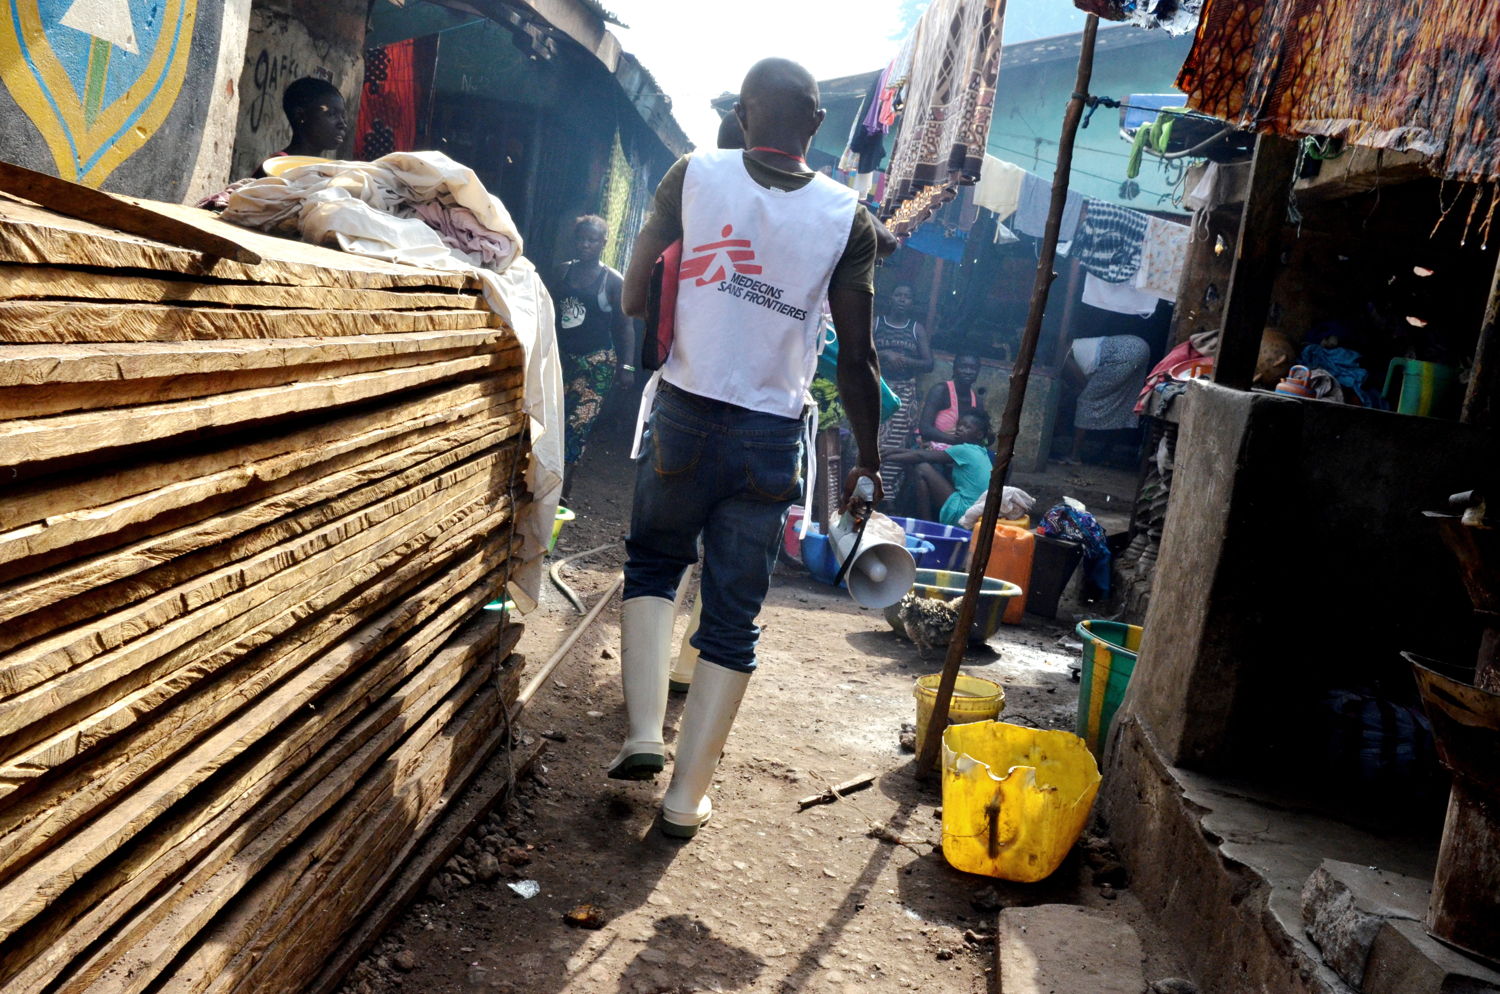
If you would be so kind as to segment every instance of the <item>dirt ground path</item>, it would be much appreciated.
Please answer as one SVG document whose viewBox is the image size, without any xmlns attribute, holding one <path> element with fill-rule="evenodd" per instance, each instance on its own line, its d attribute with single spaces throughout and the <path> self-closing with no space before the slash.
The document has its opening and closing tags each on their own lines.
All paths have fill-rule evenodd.
<svg viewBox="0 0 1500 994">
<path fill-rule="evenodd" d="M 517 994 L 684 994 L 697 991 L 800 992 L 994 991 L 994 929 L 999 907 L 1064 902 L 1108 910 L 1139 926 L 1148 951 L 1148 976 L 1171 975 L 1169 949 L 1152 935 L 1129 891 L 1096 886 L 1096 871 L 1077 851 L 1049 881 L 1026 887 L 957 872 L 940 855 L 940 781 L 915 777 L 913 756 L 900 747 L 901 726 L 914 721 L 913 681 L 942 667 L 938 649 L 925 659 L 882 618 L 792 568 L 779 567 L 764 613 L 760 668 L 751 684 L 713 787 L 715 818 L 689 843 L 666 839 L 653 825 L 666 774 L 655 783 L 618 783 L 602 775 L 625 727 L 618 683 L 618 600 L 608 607 L 522 716 L 521 742 L 545 741 L 546 752 L 507 809 L 492 816 L 429 891 L 356 970 L 345 989 L 353 994 L 491 992 Z M 1003 633 L 968 660 L 965 671 L 1003 684 L 1009 721 L 1071 729 L 1078 690 L 1067 669 L 1077 657 L 1057 644 L 1067 627 L 1033 621 Z M 610 458 L 615 472 L 580 480 L 575 502 L 581 518 L 564 532 L 558 557 L 622 537 L 630 497 L 623 464 Z M 533 666 L 546 658 L 577 622 L 579 614 L 549 586 L 521 644 Z M 624 556 L 612 549 L 565 568 L 565 578 L 589 604 L 609 585 Z M 797 800 L 867 772 L 876 776 L 873 787 L 836 802 L 799 811 Z M 672 697 L 666 726 L 670 750 L 683 698 Z M 578 927 L 565 919 L 582 908 L 596 928 Z"/>
</svg>

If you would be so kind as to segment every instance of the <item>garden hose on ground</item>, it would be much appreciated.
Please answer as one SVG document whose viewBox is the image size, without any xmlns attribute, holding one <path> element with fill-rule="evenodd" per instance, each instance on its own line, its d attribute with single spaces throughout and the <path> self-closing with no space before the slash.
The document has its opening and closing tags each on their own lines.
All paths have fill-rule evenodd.
<svg viewBox="0 0 1500 994">
<path fill-rule="evenodd" d="M 560 570 L 562 566 L 574 560 L 592 555 L 605 550 L 619 546 L 619 542 L 610 542 L 585 551 L 568 556 L 556 561 L 549 569 L 549 576 L 554 584 L 564 596 L 577 610 L 581 614 L 586 613 L 587 609 L 581 598 L 561 577 Z"/>
</svg>

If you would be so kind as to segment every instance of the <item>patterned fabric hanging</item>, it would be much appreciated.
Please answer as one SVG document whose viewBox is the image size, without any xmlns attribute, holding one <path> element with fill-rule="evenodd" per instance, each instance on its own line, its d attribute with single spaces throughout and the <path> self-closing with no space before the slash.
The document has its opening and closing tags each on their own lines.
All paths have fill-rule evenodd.
<svg viewBox="0 0 1500 994">
<path fill-rule="evenodd" d="M 1476 181 L 1500 176 L 1500 0 L 1444 4 L 1409 0 L 1207 0 L 1195 44 L 1176 83 L 1192 107 L 1243 128 L 1287 136 L 1334 136 L 1356 145 L 1423 152 L 1435 173 L 1453 179 Z"/>
<path fill-rule="evenodd" d="M 881 212 L 893 234 L 906 234 L 927 219 L 935 209 L 955 196 L 959 184 L 972 184 L 980 174 L 993 110 L 1003 31 L 1004 0 L 934 0 L 917 25 L 904 116 L 889 169 L 889 183 Z"/>
<path fill-rule="evenodd" d="M 415 138 L 415 79 L 413 69 L 414 38 L 367 50 L 365 54 L 365 77 L 358 118 L 356 158 L 370 161 L 395 151 L 409 151 L 413 149 Z"/>
</svg>

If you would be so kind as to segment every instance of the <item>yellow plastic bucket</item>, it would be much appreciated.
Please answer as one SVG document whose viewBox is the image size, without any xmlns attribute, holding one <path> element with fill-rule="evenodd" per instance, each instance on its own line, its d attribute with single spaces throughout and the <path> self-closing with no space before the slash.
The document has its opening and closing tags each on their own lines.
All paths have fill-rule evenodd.
<svg viewBox="0 0 1500 994">
<path fill-rule="evenodd" d="M 950 701 L 948 720 L 950 724 L 965 723 L 994 720 L 1004 708 L 1004 690 L 1000 685 L 990 680 L 958 674 Z M 917 753 L 921 753 L 935 705 L 941 674 L 920 677 L 913 688 L 917 704 Z M 940 757 L 934 766 L 941 762 Z"/>
<path fill-rule="evenodd" d="M 950 726 L 944 733 L 942 756 L 942 846 L 945 859 L 958 870 L 1020 882 L 1036 882 L 1052 874 L 1063 861 L 1087 822 L 1101 779 L 1095 759 L 1079 736 L 1064 731 L 1044 730 L 993 721 Z"/>
<path fill-rule="evenodd" d="M 550 553 L 554 548 L 564 524 L 575 520 L 575 514 L 571 509 L 559 506 L 556 510 L 551 536 L 548 547 Z"/>
</svg>

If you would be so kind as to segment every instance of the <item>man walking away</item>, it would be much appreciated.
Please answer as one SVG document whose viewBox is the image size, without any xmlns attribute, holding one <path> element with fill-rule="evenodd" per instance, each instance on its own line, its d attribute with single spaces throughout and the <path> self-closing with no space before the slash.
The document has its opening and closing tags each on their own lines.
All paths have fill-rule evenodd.
<svg viewBox="0 0 1500 994">
<path fill-rule="evenodd" d="M 839 339 L 838 387 L 858 445 L 860 463 L 845 478 L 846 499 L 861 478 L 870 478 L 879 501 L 878 370 L 871 331 L 876 236 L 867 212 L 858 209 L 854 192 L 808 169 L 805 153 L 823 117 L 815 81 L 803 67 L 783 59 L 766 59 L 751 67 L 735 108 L 748 149 L 698 152 L 674 164 L 658 187 L 651 217 L 638 237 L 625 281 L 624 306 L 632 316 L 644 316 L 650 270 L 661 252 L 680 237 L 683 247 L 672 351 L 642 398 L 651 407 L 648 438 L 638 459 L 622 611 L 622 683 L 630 731 L 608 774 L 617 779 L 651 779 L 665 764 L 663 735 L 675 591 L 683 570 L 695 563 L 700 532 L 704 550 L 701 624 L 691 643 L 701 657 L 681 719 L 673 777 L 662 804 L 662 829 L 670 836 L 690 838 L 712 813 L 707 791 L 756 661 L 757 616 L 765 596 L 787 507 L 802 496 L 810 382 L 815 372 L 821 301 L 826 292 Z"/>
</svg>

